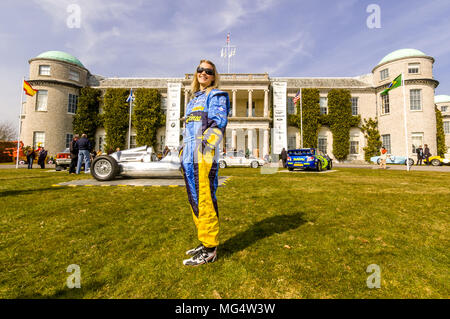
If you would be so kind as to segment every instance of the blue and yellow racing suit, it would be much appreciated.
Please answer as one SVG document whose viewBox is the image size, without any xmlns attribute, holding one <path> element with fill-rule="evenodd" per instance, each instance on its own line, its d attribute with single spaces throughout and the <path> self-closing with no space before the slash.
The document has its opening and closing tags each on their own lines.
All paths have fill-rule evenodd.
<svg viewBox="0 0 450 319">
<path fill-rule="evenodd" d="M 187 190 L 188 198 L 192 211 L 194 222 L 197 228 L 198 238 L 204 246 L 209 248 L 218 246 L 219 225 L 217 200 L 215 195 L 218 184 L 218 168 L 219 146 L 225 132 L 230 105 L 228 93 L 213 88 L 208 95 L 203 91 L 196 92 L 193 99 L 188 104 L 186 110 L 186 122 L 183 146 L 181 153 L 181 165 Z"/>
</svg>

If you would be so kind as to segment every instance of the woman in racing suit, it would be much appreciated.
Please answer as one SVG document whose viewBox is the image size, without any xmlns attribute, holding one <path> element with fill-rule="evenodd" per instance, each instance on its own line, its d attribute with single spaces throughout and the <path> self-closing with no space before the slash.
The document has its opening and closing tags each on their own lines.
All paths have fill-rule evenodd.
<svg viewBox="0 0 450 319">
<path fill-rule="evenodd" d="M 215 193 L 218 186 L 218 168 L 219 147 L 227 125 L 227 118 L 230 108 L 228 93 L 218 90 L 219 82 L 219 75 L 214 64 L 207 60 L 201 60 L 194 74 L 193 81 L 191 86 L 192 100 L 187 104 L 185 118 L 186 124 L 185 128 L 183 146 L 180 152 L 181 164 L 192 214 L 197 230 L 198 238 L 201 243 L 198 247 L 189 250 L 185 253 L 193 257 L 183 261 L 184 265 L 195 266 L 215 261 L 217 257 L 217 252 L 219 229 L 218 210 L 217 201 Z"/>
</svg>

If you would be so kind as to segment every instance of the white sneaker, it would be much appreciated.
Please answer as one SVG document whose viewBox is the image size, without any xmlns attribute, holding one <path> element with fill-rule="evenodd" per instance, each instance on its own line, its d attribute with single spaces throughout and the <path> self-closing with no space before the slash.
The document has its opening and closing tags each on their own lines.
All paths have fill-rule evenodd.
<svg viewBox="0 0 450 319">
<path fill-rule="evenodd" d="M 192 266 L 196 266 L 204 264 L 209 263 L 215 262 L 217 259 L 217 247 L 211 248 L 209 248 L 203 247 L 197 254 L 190 258 L 183 261 L 184 266 L 185 265 Z"/>
</svg>

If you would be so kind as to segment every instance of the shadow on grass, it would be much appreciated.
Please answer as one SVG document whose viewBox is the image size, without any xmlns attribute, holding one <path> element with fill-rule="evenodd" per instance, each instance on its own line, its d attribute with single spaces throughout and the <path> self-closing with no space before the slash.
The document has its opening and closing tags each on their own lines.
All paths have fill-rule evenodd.
<svg viewBox="0 0 450 319">
<path fill-rule="evenodd" d="M 276 233 L 282 233 L 297 228 L 308 221 L 304 219 L 304 213 L 299 212 L 294 214 L 288 214 L 273 216 L 260 221 L 250 226 L 247 230 L 236 235 L 226 240 L 224 244 L 221 245 L 220 249 L 222 257 L 228 257 L 250 246 L 259 240 L 271 236 Z"/>
<path fill-rule="evenodd" d="M 81 284 L 81 288 L 76 288 L 70 289 L 66 287 L 56 291 L 51 295 L 43 295 L 39 293 L 35 293 L 19 295 L 14 299 L 79 299 L 83 298 L 88 292 L 97 291 L 101 289 L 107 283 L 103 281 L 94 281 L 86 285 Z"/>
<path fill-rule="evenodd" d="M 0 192 L 0 198 L 3 197 L 10 196 L 23 195 L 32 194 L 36 192 L 51 191 L 67 189 L 66 187 L 48 187 L 46 188 L 36 188 L 32 189 L 16 190 L 11 190 Z"/>
</svg>

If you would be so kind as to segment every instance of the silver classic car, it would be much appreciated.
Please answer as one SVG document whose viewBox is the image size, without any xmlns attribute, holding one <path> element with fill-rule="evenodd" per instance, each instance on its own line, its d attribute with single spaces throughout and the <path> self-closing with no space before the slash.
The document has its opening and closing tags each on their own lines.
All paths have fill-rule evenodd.
<svg viewBox="0 0 450 319">
<path fill-rule="evenodd" d="M 181 170 L 181 166 L 177 151 L 172 151 L 160 160 L 153 151 L 152 147 L 143 146 L 122 151 L 118 151 L 109 155 L 102 155 L 95 158 L 92 163 L 90 172 L 94 178 L 100 181 L 106 181 L 111 180 L 118 176 L 131 177 L 182 177 Z"/>
<path fill-rule="evenodd" d="M 251 155 L 247 157 L 245 155 L 243 152 L 231 151 L 226 153 L 222 153 L 219 160 L 219 168 L 233 167 L 233 166 L 237 167 L 241 166 L 242 167 L 248 167 L 257 168 L 265 164 L 265 159 L 257 158 Z"/>
</svg>

